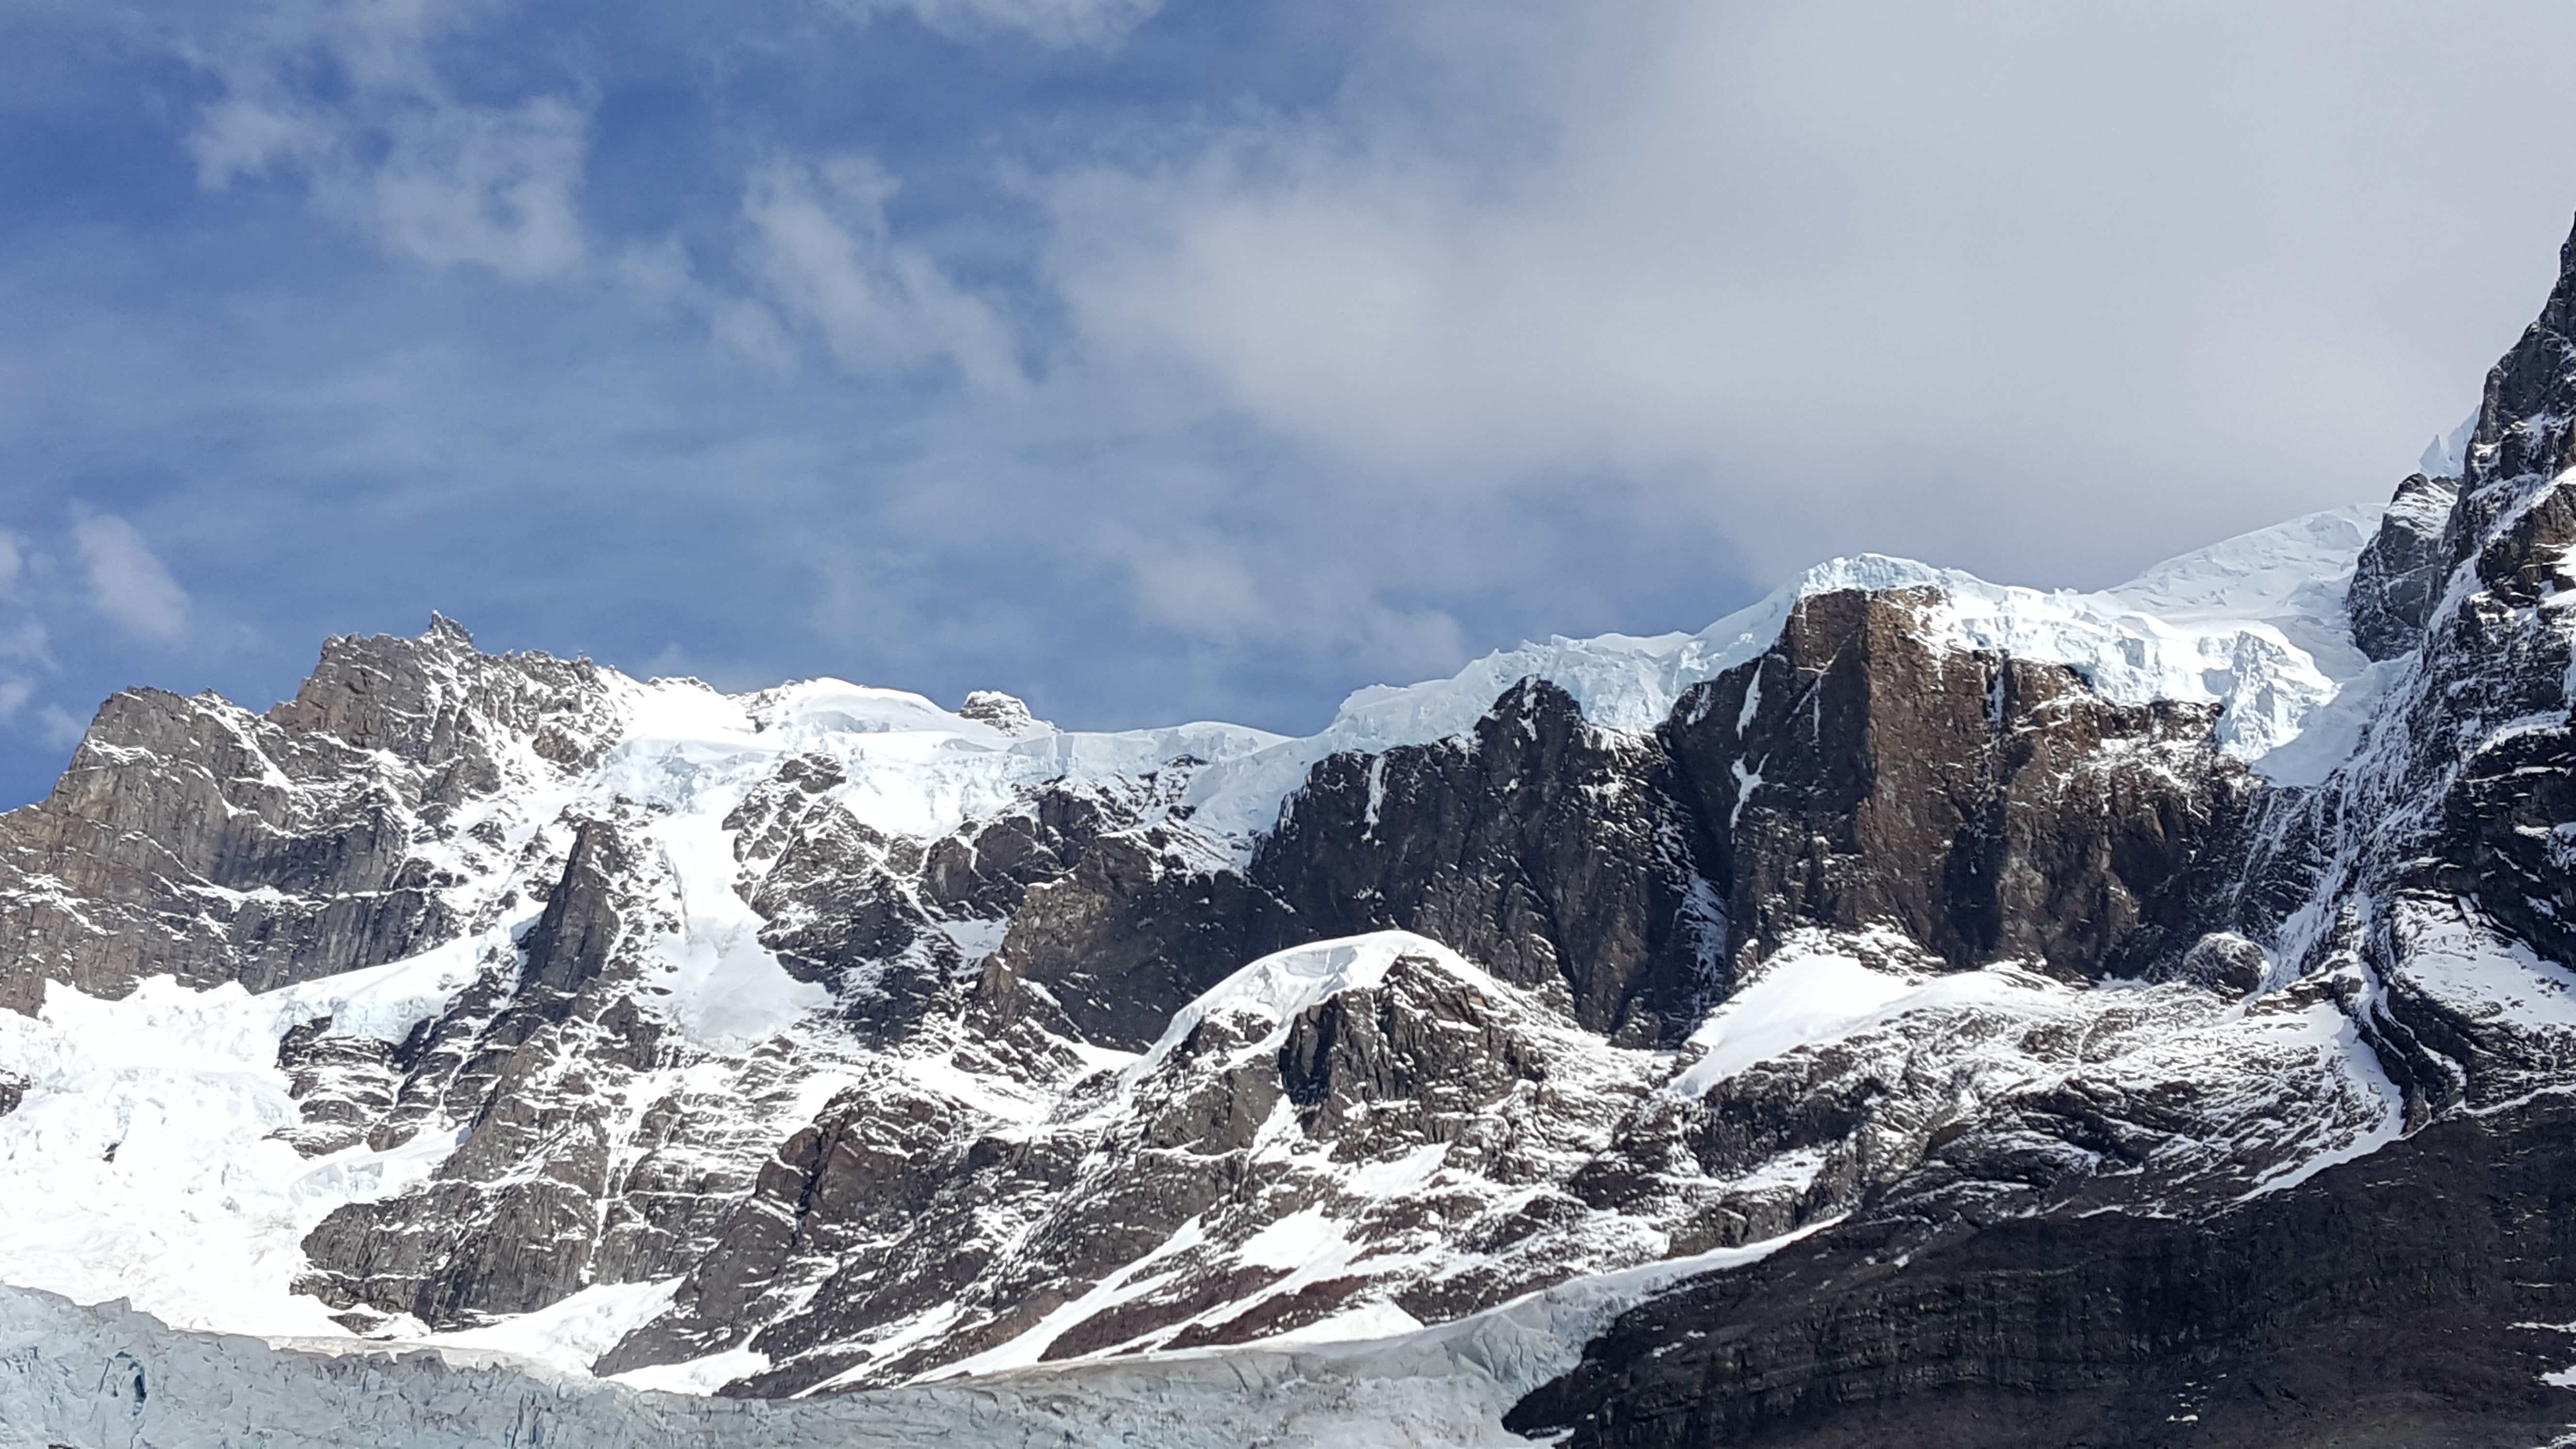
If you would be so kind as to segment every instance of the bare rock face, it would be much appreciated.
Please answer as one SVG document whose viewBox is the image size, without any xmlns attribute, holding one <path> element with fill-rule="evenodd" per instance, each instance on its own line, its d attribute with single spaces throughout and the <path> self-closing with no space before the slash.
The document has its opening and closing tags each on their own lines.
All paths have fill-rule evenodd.
<svg viewBox="0 0 2576 1449">
<path fill-rule="evenodd" d="M 1523 1402 L 1505 1422 L 1522 1433 L 1575 1445 L 1976 1446 L 1980 1449 L 2054 1449 L 2067 1445 L 2497 1445 L 2546 1443 L 2565 1426 L 2565 1394 L 2542 1381 L 2566 1359 L 2555 1315 L 2576 1302 L 2576 1247 L 2567 1235 L 2569 1114 L 2560 1105 L 2505 1119 L 2459 1118 L 2294 1187 L 2196 1219 L 2098 1212 L 2085 1203 L 2009 1222 L 1943 1224 L 1889 1214 L 1755 1269 L 1713 1277 L 1628 1315 L 1589 1350 L 1583 1367 Z"/>
<path fill-rule="evenodd" d="M 1708 825 L 1681 798 L 1661 740 L 1596 729 L 1562 688 L 1533 679 L 1504 694 L 1470 736 L 1368 756 L 1338 755 L 1318 765 L 1252 863 L 1251 875 L 1291 911 L 1298 929 L 1321 937 L 1397 927 L 1449 942 L 1512 983 L 1549 994 L 1585 1026 L 1627 1043 L 1660 1042 L 1684 1034 L 1723 987 L 1724 927 L 1708 882 Z"/>
<path fill-rule="evenodd" d="M 2210 745 L 2214 711 L 2180 704 L 2112 705 L 2064 668 L 1928 645 L 1916 611 L 1934 600 L 1898 593 L 1835 592 L 1802 600 L 1768 653 L 1687 695 L 1663 735 L 1708 827 L 1733 950 L 1763 954 L 1800 924 L 1892 924 L 1955 966 L 2034 958 L 2069 980 L 2142 974 L 2188 949 L 2232 869 L 2255 780 Z"/>
<path fill-rule="evenodd" d="M 441 619 L 421 640 L 334 639 L 298 697 L 260 717 L 207 695 L 189 700 L 151 690 L 121 693 L 104 704 L 61 781 L 44 801 L 0 817 L 0 1006 L 33 1012 L 49 978 L 94 994 L 122 995 L 143 975 L 170 975 L 199 987 L 231 979 L 258 990 L 400 958 L 466 931 L 449 890 L 459 879 L 436 844 L 471 856 L 487 847 L 448 835 L 461 806 L 546 775 L 593 764 L 620 729 L 603 673 L 587 663 L 477 654 L 464 630 Z"/>
<path fill-rule="evenodd" d="M 2267 793 L 2245 812 L 2237 887 L 2198 898 L 2234 904 L 2164 975 L 2243 1001 L 2241 1022 L 2330 1008 L 2362 1044 L 2380 1119 L 2369 1154 L 2246 1179 L 2220 1154 L 2228 1093 L 2082 1089 L 2078 1079 L 1970 1120 L 1836 1227 L 1762 1267 L 1713 1276 L 1625 1316 L 1588 1350 L 1583 1367 L 1523 1402 L 1510 1423 L 1575 1445 L 1846 1444 L 2115 1445 L 2527 1444 L 2556 1436 L 2569 1418 L 2559 1324 L 2576 1286 L 2576 1244 L 2564 1227 L 2571 1031 L 2569 837 L 2576 827 L 2566 551 L 2576 536 L 2567 470 L 2576 451 L 2576 242 L 2546 310 L 2491 375 L 2466 469 L 2436 534 L 2423 516 L 2449 489 L 2411 479 L 2355 580 L 2355 638 L 2400 672 L 2354 755 L 2319 788 Z M 2268 1129 L 2246 1122 L 2234 1158 L 2259 1157 Z M 2183 1141 L 2203 1165 L 2177 1170 Z"/>
<path fill-rule="evenodd" d="M 789 760 L 774 779 L 755 788 L 725 820 L 740 867 L 736 888 L 766 923 L 758 940 L 794 978 L 828 987 L 843 1006 L 843 1020 L 853 1033 L 877 1043 L 898 1039 L 935 1009 L 954 1009 L 961 1001 L 967 962 L 953 939 L 939 928 L 937 898 L 917 888 L 925 853 L 917 842 L 897 841 L 863 823 L 829 795 L 843 780 L 838 765 L 825 756 L 807 756 Z"/>
<path fill-rule="evenodd" d="M 1156 825 L 1101 835 L 1080 849 L 1064 875 L 1026 887 L 1022 905 L 1011 917 L 996 959 L 1016 978 L 1041 990 L 1081 1039 L 1117 1049 L 1137 1050 L 1152 1042 L 1172 1013 L 1259 953 L 1262 944 L 1294 933 L 1277 898 L 1247 879 L 1235 861 L 1185 829 Z"/>
<path fill-rule="evenodd" d="M 1044 1355 L 1235 1342 L 1312 1323 L 1372 1302 L 1442 1315 L 1558 1277 L 1560 1258 L 1629 1252 L 1643 1222 L 1584 1245 L 1564 1232 L 1591 1215 L 1561 1193 L 1555 1230 L 1527 1190 L 1570 1173 L 1607 1144 L 1610 1126 L 1659 1070 L 1653 1054 L 1608 1047 L 1524 992 L 1413 936 L 1368 949 L 1329 944 L 1275 957 L 1281 976 L 1332 968 L 1333 953 L 1381 951 L 1383 975 L 1300 1008 L 1252 992 L 1217 1004 L 1123 1070 L 1076 1083 L 1044 1119 L 1014 1126 L 962 1120 L 892 1075 L 846 1093 L 765 1167 L 755 1198 L 681 1291 L 682 1317 L 631 1338 L 606 1363 L 650 1363 L 745 1342 L 744 1322 L 777 1315 L 746 1341 L 773 1362 L 746 1392 L 896 1381 L 960 1354 L 1001 1346 L 1091 1292 L 1101 1305 L 1063 1325 Z M 1300 1215 L 1319 1233 L 1349 1235 L 1348 1257 L 1418 1262 L 1413 1269 L 1300 1274 L 1263 1236 Z M 1480 1230 L 1495 1243 L 1494 1258 L 1463 1278 L 1419 1261 L 1423 1247 Z M 1157 1264 L 1151 1292 L 1099 1294 L 1142 1259 Z M 935 1348 L 899 1330 L 928 1312 L 953 1324 Z"/>
<path fill-rule="evenodd" d="M 0 996 L 30 1012 L 52 982 L 111 997 L 153 973 L 261 990 L 399 960 L 401 1010 L 355 992 L 277 1014 L 277 1067 L 302 1115 L 274 1135 L 311 1157 L 397 1152 L 408 1177 L 332 1210 L 306 1238 L 303 1288 L 377 1335 L 481 1325 L 622 1283 L 662 1309 L 597 1360 L 602 1373 L 675 1365 L 741 1396 L 841 1392 L 951 1372 L 1436 1324 L 1562 1281 L 1722 1249 L 1752 1250 L 1624 1316 L 1512 1422 L 1583 1445 L 2532 1443 L 2570 1420 L 2543 1325 L 2575 1320 L 2564 1100 L 2576 1044 L 2576 723 L 2572 721 L 2576 253 L 2568 281 L 2494 375 L 2461 479 L 2409 479 L 2344 599 L 2376 712 L 2338 717 L 2351 751 L 2319 784 L 2280 785 L 2242 762 L 2217 705 L 2156 701 L 2070 667 L 1962 643 L 1934 586 L 1811 592 L 1776 613 L 1777 635 L 1700 659 L 1667 717 L 1610 729 L 1546 679 L 1519 680 L 1447 739 L 1322 755 L 1252 732 L 1063 736 L 987 692 L 952 717 L 916 696 L 817 681 L 745 700 L 533 656 L 487 657 L 444 621 L 419 640 L 335 640 L 299 699 L 266 714 L 140 692 L 112 700 L 56 793 L 0 824 Z M 1252 777 L 1266 829 L 1207 806 Z M 42 1084 L 0 1074 L 0 1112 Z"/>
<path fill-rule="evenodd" d="M 479 984 L 389 1054 L 398 1075 L 384 1111 L 345 1092 L 307 1101 L 305 1134 L 327 1124 L 334 1142 L 353 1129 L 351 1108 L 371 1117 L 370 1144 L 393 1145 L 423 1130 L 455 1132 L 457 1145 L 420 1189 L 335 1210 L 304 1241 L 313 1268 L 300 1287 L 337 1306 L 407 1316 L 433 1328 L 465 1326 L 543 1307 L 584 1286 L 672 1277 L 707 1248 L 750 1187 L 787 1113 L 806 1095 L 814 1066 L 758 1052 L 730 1059 L 693 1042 L 652 1006 L 671 968 L 653 956 L 681 927 L 677 883 L 638 819 L 581 819 L 560 876 L 514 953 L 494 953 Z"/>
<path fill-rule="evenodd" d="M 2417 647 L 2449 571 L 2443 533 L 2459 490 L 2459 480 L 2415 474 L 2401 483 L 2377 532 L 2359 558 L 2346 600 L 2355 642 L 2374 661 L 2393 658 Z"/>
</svg>

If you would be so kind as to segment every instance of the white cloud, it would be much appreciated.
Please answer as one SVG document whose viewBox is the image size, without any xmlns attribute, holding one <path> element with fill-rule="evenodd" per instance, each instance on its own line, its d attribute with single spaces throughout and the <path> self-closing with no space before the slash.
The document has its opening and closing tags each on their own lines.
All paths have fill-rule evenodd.
<svg viewBox="0 0 2576 1449">
<path fill-rule="evenodd" d="M 988 306 L 954 286 L 925 252 L 893 239 L 883 209 L 896 184 L 880 167 L 863 158 L 840 158 L 817 165 L 775 163 L 756 171 L 745 194 L 744 214 L 753 232 L 751 269 L 787 316 L 818 331 L 844 365 L 866 372 L 900 372 L 943 360 L 953 363 L 972 388 L 1008 391 L 1022 380 L 1006 329 Z"/>
<path fill-rule="evenodd" d="M 2027 576 L 2033 564 L 2102 581 L 2213 532 L 2386 491 L 2520 323 L 2445 356 L 2397 334 L 2398 279 L 2434 292 L 2450 279 L 2410 276 L 2459 208 L 2424 203 L 2437 182 L 2465 196 L 2458 115 L 2477 115 L 2479 29 L 2390 9 L 2368 24 L 2314 3 L 2254 13 L 2211 3 L 2079 16 L 2033 0 L 1929 8 L 1887 0 L 1788 7 L 1715 6 L 1669 0 L 1605 9 L 1485 1 L 1406 7 L 1334 108 L 1242 123 L 1158 165 L 1105 168 L 1055 181 L 1056 272 L 1091 356 L 1410 490 L 1474 500 L 1604 477 L 1638 483 L 1641 526 L 1690 529 L 1739 544 L 1773 577 L 1826 553 L 1879 547 Z M 2480 165 L 2512 175 L 2568 154 L 2559 141 L 2480 118 Z M 2522 5 L 2519 21 L 2565 35 L 2568 21 Z M 2521 243 L 2543 265 L 2554 233 Z M 2527 317 L 2546 274 L 2511 304 Z"/>
<path fill-rule="evenodd" d="M 488 0 L 274 0 L 229 14 L 229 22 L 181 47 L 185 56 L 221 83 L 223 95 L 205 108 L 188 140 L 202 186 L 212 190 L 281 170 L 301 176 L 322 212 L 372 234 L 390 250 L 431 264 L 478 264 L 520 281 L 562 275 L 582 265 L 589 247 L 575 202 L 583 182 L 590 121 L 588 98 L 568 91 L 499 102 L 466 99 L 434 59 L 437 46 L 507 8 Z M 970 41 L 1013 33 L 1053 47 L 1109 48 L 1158 8 L 1161 0 L 820 0 L 863 24 L 882 13 L 907 12 L 941 33 Z M 943 306 L 930 279 L 912 276 L 907 256 L 885 253 L 889 270 L 915 310 Z M 867 230 L 869 202 L 858 199 L 859 229 Z"/>
<path fill-rule="evenodd" d="M 433 0 L 374 0 L 357 4 L 276 3 L 218 38 L 188 47 L 189 57 L 220 80 L 226 93 L 205 111 L 189 140 L 201 184 L 212 190 L 284 167 L 302 175 L 323 212 L 371 233 L 390 250 L 435 264 L 475 263 L 520 280 L 560 274 L 580 264 L 586 248 L 575 205 L 587 144 L 587 108 L 564 96 L 538 96 L 506 105 L 459 101 L 430 58 L 432 43 L 487 7 Z M 318 70 L 341 80 L 325 99 L 303 82 Z"/>
<path fill-rule="evenodd" d="M 187 633 L 188 598 L 138 532 L 126 521 L 111 515 L 95 515 L 79 519 L 74 526 L 75 540 L 86 570 L 93 605 L 136 636 L 164 642 L 176 641 Z"/>
<path fill-rule="evenodd" d="M 477 263 L 514 278 L 537 278 L 566 270 L 581 262 L 585 246 L 572 198 L 580 180 L 587 122 L 582 112 L 560 99 L 539 98 L 512 109 L 446 106 L 397 129 L 390 153 L 342 203 L 372 217 L 391 246 L 432 263 Z"/>
</svg>

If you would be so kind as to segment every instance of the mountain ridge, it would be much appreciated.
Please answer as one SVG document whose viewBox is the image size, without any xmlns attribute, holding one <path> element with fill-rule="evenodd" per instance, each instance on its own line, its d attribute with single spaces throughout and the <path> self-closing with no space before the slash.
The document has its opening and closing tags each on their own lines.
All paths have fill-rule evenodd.
<svg viewBox="0 0 2576 1449">
<path fill-rule="evenodd" d="M 1965 1443 L 2347 1442 L 2377 1410 L 2313 1402 L 2313 1385 L 2366 1361 L 2388 1375 L 2389 1431 L 2503 1444 L 2562 1407 L 2526 1325 L 2561 1320 L 2576 1261 L 2552 1226 L 2555 1103 L 2576 1053 L 2576 729 L 2570 726 L 2575 240 L 2548 308 L 2493 372 L 2457 478 L 2409 477 L 2389 508 L 2329 510 L 2194 552 L 2101 593 L 2040 593 L 1876 555 L 1832 562 L 1699 634 L 1559 640 L 1486 656 L 1447 681 L 1361 691 L 1304 740 L 1208 723 L 1100 735 L 1059 731 L 989 691 L 952 714 L 915 695 L 821 679 L 740 696 L 536 655 L 486 656 L 444 618 L 418 639 L 333 639 L 298 697 L 264 713 L 142 690 L 109 700 L 55 792 L 0 824 L 0 1204 L 81 1203 L 73 1216 L 0 1205 L 0 1282 L 135 1303 L 184 1328 L 517 1350 L 641 1388 L 771 1399 L 1359 1339 L 1395 1344 L 1584 1283 L 1655 1283 L 1515 1407 L 1463 1429 L 1625 1445 L 1858 1442 L 1900 1423 Z M 2241 1342 L 2279 1396 L 2203 1403 L 2227 1342 Z M 2354 1321 L 2441 1352 L 2361 1351 Z M 1714 1253 L 1729 1266 L 1665 1283 L 1653 1269 Z"/>
</svg>

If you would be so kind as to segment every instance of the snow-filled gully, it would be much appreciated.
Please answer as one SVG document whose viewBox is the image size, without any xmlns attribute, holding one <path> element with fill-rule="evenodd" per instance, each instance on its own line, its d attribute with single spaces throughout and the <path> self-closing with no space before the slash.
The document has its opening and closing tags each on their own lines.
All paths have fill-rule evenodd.
<svg viewBox="0 0 2576 1449">
<path fill-rule="evenodd" d="M 671 1303 L 678 1280 L 590 1286 L 533 1315 L 388 1344 L 351 1338 L 321 1302 L 294 1292 L 305 1236 L 331 1211 L 421 1182 L 456 1143 L 452 1131 L 304 1158 L 277 1136 L 300 1119 L 278 1051 L 287 1030 L 327 1016 L 332 1034 L 392 1041 L 445 1009 L 535 916 L 532 902 L 495 928 L 408 959 L 259 995 L 151 979 L 120 1001 L 54 986 L 34 1018 L 0 1012 L 0 1069 L 24 1081 L 23 1102 L 0 1120 L 0 1324 L 0 1427 L 28 1443 L 693 1445 L 722 1443 L 1207 1444 L 1474 1445 L 1507 1443 L 1500 1412 L 1554 1373 L 1615 1310 L 1682 1276 L 1756 1261 L 1791 1238 L 1589 1275 L 1432 1328 L 1384 1302 L 1264 1344 L 1037 1366 L 1061 1330 L 1154 1286 L 1168 1256 L 1203 1247 L 1194 1222 L 1012 1340 L 908 1386 L 785 1405 L 694 1396 L 758 1365 L 744 1352 L 597 1381 L 586 1366 Z M 504 822 L 514 848 L 571 805 L 644 801 L 684 919 L 658 952 L 666 1008 L 696 1046 L 723 1060 L 789 1032 L 829 1002 L 763 950 L 721 819 L 788 756 L 818 752 L 842 767 L 834 797 L 871 828 L 922 839 L 1001 808 L 1034 781 L 1127 780 L 1168 769 L 1196 835 L 1243 850 L 1325 754 L 1446 738 L 1472 726 L 1499 692 L 1530 674 L 1557 681 L 1604 727 L 1651 728 L 1688 688 L 1760 653 L 1798 597 L 1837 588 L 1911 589 L 1932 641 L 2066 664 L 2113 700 L 2175 699 L 2219 705 L 2221 747 L 2285 784 L 2313 784 L 2342 762 L 2397 675 L 2341 642 L 2340 589 L 2373 515 L 2344 509 L 2230 541 L 2099 594 L 2039 594 L 1889 558 L 1839 561 L 1698 634 L 1552 641 L 1486 657 L 1448 681 L 1359 691 L 1321 735 L 1295 740 L 1217 723 L 1108 735 L 1000 729 L 903 693 L 820 681 L 733 700 L 688 681 L 627 685 L 628 733 L 587 781 Z M 1757 1068 L 1837 1052 L 1901 1051 L 1937 1060 L 1966 1102 L 2074 1082 L 2191 1082 L 2212 1101 L 2217 1135 L 2298 1159 L 2244 1188 L 2272 1192 L 2392 1139 L 2401 1116 L 2393 1086 L 2332 1003 L 2219 999 L 2188 985 L 2071 987 L 2008 963 L 1966 973 L 1919 969 L 1898 946 L 1822 936 L 1783 949 L 1706 1018 L 1680 1054 L 1631 1053 L 1621 1070 L 1661 1097 L 1692 1102 Z M 1397 961 L 1425 962 L 1497 1002 L 1523 996 L 1430 939 L 1386 931 L 1256 960 L 1177 1014 L 1153 1048 L 1117 1066 L 1113 1101 L 1153 1074 L 1201 1021 L 1226 1015 L 1250 1054 L 1275 1049 L 1296 1013 L 1343 992 L 1379 987 Z M 2411 969 L 2427 987 L 2545 1032 L 2576 1032 L 2576 979 L 2462 928 L 2419 949 Z M 1281 1217 L 1234 1250 L 1236 1261 L 1289 1274 L 1287 1288 L 1340 1269 L 1353 1251 L 1336 1219 L 1313 1208 Z M 1038 1120 L 1055 1107 L 925 1059 L 899 1068 L 999 1119 Z M 1353 1193 L 1397 1199 L 1439 1170 L 1438 1148 L 1352 1174 Z M 1791 1151 L 1757 1168 L 1794 1192 L 1822 1159 Z M 2291 1119 L 2256 1085 L 2287 1074 L 2311 1084 Z M 2069 1058 L 2030 1045 L 2067 1024 L 2093 1046 Z M 807 1116 L 850 1074 L 823 1072 L 806 1091 Z M 979 957 L 1001 937 L 969 922 L 956 944 Z M 1383 776 L 1370 775 L 1369 828 L 1376 828 Z"/>
</svg>

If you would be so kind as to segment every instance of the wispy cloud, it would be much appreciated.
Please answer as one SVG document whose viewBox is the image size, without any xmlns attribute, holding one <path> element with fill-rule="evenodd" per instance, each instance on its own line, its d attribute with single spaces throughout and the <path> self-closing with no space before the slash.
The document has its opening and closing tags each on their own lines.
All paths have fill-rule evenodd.
<svg viewBox="0 0 2576 1449">
<path fill-rule="evenodd" d="M 2390 487 L 2417 436 L 2457 406 L 2408 407 L 2436 374 L 2428 351 L 2390 347 L 2345 299 L 2420 266 L 2445 209 L 2389 194 L 2392 175 L 2448 176 L 2424 84 L 2476 74 L 2455 32 L 2337 27 L 2310 4 L 2252 14 L 2203 3 L 2082 20 L 2042 3 L 1927 8 L 1883 1 L 1770 9 L 1651 0 L 1617 10 L 1440 0 L 1385 12 L 1371 64 L 1327 107 L 1251 114 L 1149 157 L 1052 176 L 1055 273 L 1086 343 L 1104 363 L 1201 387 L 1216 406 L 1351 466 L 1475 502 L 1600 477 L 1635 485 L 1640 529 L 1686 528 L 1739 544 L 1774 578 L 1830 551 L 1920 551 L 1981 569 L 2107 580 L 2154 548 Z M 2315 431 L 2281 425 L 2289 401 L 2340 421 L 2330 460 Z M 2403 123 L 2380 97 L 2414 94 Z"/>
<path fill-rule="evenodd" d="M 475 264 L 521 280 L 561 274 L 581 264 L 586 246 L 575 203 L 585 155 L 588 105 L 576 94 L 541 94 L 499 103 L 461 99 L 433 62 L 432 42 L 477 18 L 488 6 L 432 0 L 291 0 L 251 11 L 241 22 L 189 42 L 184 51 L 224 87 L 188 139 L 202 185 L 214 190 L 280 169 L 301 175 L 323 212 L 372 233 L 391 251 L 433 264 Z"/>
<path fill-rule="evenodd" d="M 120 517 L 95 515 L 76 520 L 73 532 L 94 606 L 134 635 L 159 642 L 175 642 L 188 632 L 189 599 L 137 530 Z"/>
<path fill-rule="evenodd" d="M 47 705 L 38 712 L 39 735 L 45 744 L 57 750 L 67 749 L 79 742 L 85 732 L 85 728 L 81 721 L 59 706 Z"/>
<path fill-rule="evenodd" d="M 980 390 L 1008 389 L 1022 380 L 1005 326 L 988 306 L 954 286 L 925 251 L 894 239 L 884 209 L 897 184 L 880 165 L 866 158 L 842 157 L 811 165 L 783 162 L 766 165 L 754 174 L 746 191 L 743 213 L 752 231 L 751 268 L 771 299 L 795 323 L 818 333 L 844 365 L 863 372 L 901 372 L 942 360 L 953 363 L 968 384 Z"/>
</svg>

